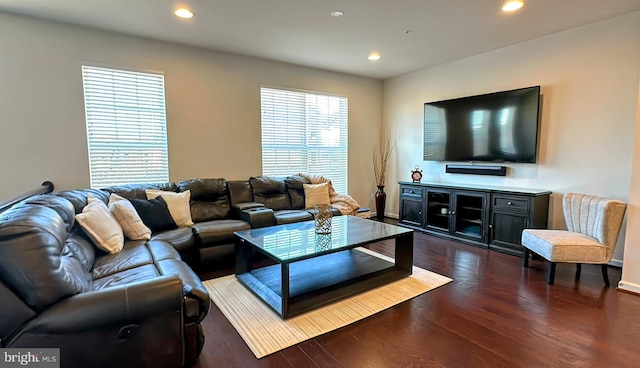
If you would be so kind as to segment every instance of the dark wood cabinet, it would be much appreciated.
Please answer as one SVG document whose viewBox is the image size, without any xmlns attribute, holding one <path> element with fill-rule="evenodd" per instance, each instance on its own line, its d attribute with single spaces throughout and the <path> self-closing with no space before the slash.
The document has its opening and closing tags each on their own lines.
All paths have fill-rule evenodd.
<svg viewBox="0 0 640 368">
<path fill-rule="evenodd" d="M 523 248 L 520 244 L 522 230 L 526 228 L 547 228 L 549 191 L 504 188 L 481 186 L 475 187 L 446 185 L 431 183 L 418 183 L 400 182 L 400 193 L 399 224 L 425 231 L 431 234 L 451 238 L 475 245 L 517 255 L 523 255 Z"/>
<path fill-rule="evenodd" d="M 526 228 L 547 228 L 548 207 L 549 199 L 549 192 L 543 192 L 538 195 L 522 195 L 499 193 L 492 193 L 491 198 L 491 213 L 489 247 L 494 249 L 512 253 L 522 254 L 523 248 L 520 244 L 522 230 Z"/>
<path fill-rule="evenodd" d="M 402 212 L 400 215 L 404 220 L 404 224 L 408 225 L 411 227 L 419 228 L 423 226 L 423 217 L 424 210 L 422 196 L 423 188 L 414 186 L 404 186 L 400 185 L 400 207 Z"/>
</svg>

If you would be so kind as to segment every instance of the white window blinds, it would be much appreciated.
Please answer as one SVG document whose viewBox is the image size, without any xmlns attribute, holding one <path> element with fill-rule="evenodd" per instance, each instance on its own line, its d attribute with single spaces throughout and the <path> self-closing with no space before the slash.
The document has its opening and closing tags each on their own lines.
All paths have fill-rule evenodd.
<svg viewBox="0 0 640 368">
<path fill-rule="evenodd" d="M 82 66 L 90 168 L 91 188 L 99 188 L 120 184 L 158 182 L 165 182 L 169 180 L 164 82 L 164 75 L 110 69 L 88 66 Z"/>
<path fill-rule="evenodd" d="M 261 91 L 262 125 L 262 167 L 263 175 L 286 176 L 302 173 L 323 176 L 331 180 L 337 193 L 347 194 L 348 188 L 348 99 L 342 97 L 262 87 Z"/>
</svg>

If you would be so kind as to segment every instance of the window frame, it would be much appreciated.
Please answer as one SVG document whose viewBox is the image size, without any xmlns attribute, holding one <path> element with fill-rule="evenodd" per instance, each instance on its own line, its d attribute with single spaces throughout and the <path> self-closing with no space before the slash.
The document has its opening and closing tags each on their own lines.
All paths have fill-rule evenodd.
<svg viewBox="0 0 640 368">
<path fill-rule="evenodd" d="M 261 160 L 262 174 L 270 176 L 287 176 L 299 173 L 314 175 L 320 175 L 332 181 L 337 192 L 342 193 L 348 193 L 349 149 L 349 105 L 347 96 L 322 92 L 287 88 L 269 85 L 260 85 L 261 137 Z M 297 139 L 292 140 L 281 131 L 275 133 L 265 132 L 265 124 L 278 124 L 274 121 L 285 116 L 285 121 L 281 121 L 282 129 L 288 129 L 295 119 L 301 119 L 295 133 Z M 285 156 L 289 163 L 296 161 L 300 162 L 277 168 L 278 156 Z M 277 102 L 271 101 L 270 106 L 265 106 L 265 95 L 269 98 L 285 100 L 285 105 L 279 106 Z M 278 97 L 274 94 L 291 95 L 301 99 L 290 104 L 290 98 Z M 336 161 L 340 162 L 341 168 L 336 171 L 335 166 Z M 288 142 L 275 142 L 276 138 L 282 138 Z M 284 108 L 286 104 L 286 111 L 276 111 L 277 107 Z M 281 149 L 280 153 L 267 152 Z M 303 130 L 297 130 L 301 125 Z M 303 144 L 297 143 L 299 139 Z"/>
<path fill-rule="evenodd" d="M 164 72 L 141 70 L 135 70 L 119 67 L 83 63 L 81 67 L 85 117 L 85 123 L 91 188 L 97 189 L 115 185 L 169 181 L 168 136 L 166 105 L 166 87 Z"/>
</svg>

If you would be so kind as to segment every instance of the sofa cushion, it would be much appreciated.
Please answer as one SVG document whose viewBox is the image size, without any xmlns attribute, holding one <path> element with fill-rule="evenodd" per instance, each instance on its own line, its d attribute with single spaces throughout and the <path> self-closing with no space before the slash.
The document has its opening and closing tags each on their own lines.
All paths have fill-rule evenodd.
<svg viewBox="0 0 640 368">
<path fill-rule="evenodd" d="M 116 194 L 112 193 L 110 196 L 108 206 L 110 211 L 121 227 L 125 236 L 129 239 L 134 240 L 148 240 L 151 236 L 151 231 L 144 223 L 134 207 L 129 200 Z"/>
<path fill-rule="evenodd" d="M 96 246 L 101 249 L 112 254 L 121 251 L 124 244 L 124 237 L 122 229 L 105 204 L 105 203 L 89 194 L 88 199 L 88 203 L 82 211 L 83 212 L 76 215 L 76 219 L 82 228 L 93 241 Z"/>
<path fill-rule="evenodd" d="M 274 213 L 276 224 L 286 224 L 298 222 L 305 221 L 313 220 L 313 215 L 306 211 L 302 210 L 283 210 L 281 211 L 275 211 Z"/>
<path fill-rule="evenodd" d="M 248 180 L 233 180 L 231 181 L 227 181 L 228 190 L 231 203 L 230 203 L 232 207 L 240 203 L 254 202 L 253 193 L 251 186 Z"/>
<path fill-rule="evenodd" d="M 145 243 L 150 252 L 154 262 L 169 259 L 182 260 L 178 252 L 170 243 L 160 240 L 152 240 Z"/>
<path fill-rule="evenodd" d="M 593 237 L 579 233 L 561 230 L 555 230 L 525 229 L 522 233 L 522 244 L 526 244 L 527 248 L 552 262 L 585 263 L 607 263 L 607 247 L 600 243 Z"/>
<path fill-rule="evenodd" d="M 329 194 L 329 182 L 324 183 L 314 184 L 305 184 L 303 185 L 305 196 L 305 208 L 308 209 L 314 208 L 315 205 L 331 205 Z"/>
<path fill-rule="evenodd" d="M 75 208 L 71 202 L 67 199 L 59 196 L 45 194 L 29 198 L 17 206 L 29 205 L 29 204 L 49 207 L 58 213 L 65 223 L 67 232 L 70 232 L 75 223 L 75 215 L 76 213 Z"/>
<path fill-rule="evenodd" d="M 148 199 L 153 199 L 161 196 L 166 202 L 170 213 L 174 221 L 178 227 L 183 227 L 192 225 L 193 223 L 190 210 L 190 197 L 191 193 L 188 189 L 184 192 L 178 193 L 165 191 L 153 190 L 145 190 Z"/>
<path fill-rule="evenodd" d="M 136 282 L 153 279 L 161 275 L 154 264 L 148 264 L 133 268 L 132 268 L 97 279 L 93 280 L 93 290 L 97 290 L 120 285 L 124 285 Z"/>
<path fill-rule="evenodd" d="M 40 311 L 61 299 L 91 289 L 90 276 L 70 249 L 65 250 L 67 235 L 67 226 L 56 210 L 42 205 L 29 204 L 12 208 L 0 214 L 0 279 L 34 310 Z"/>
<path fill-rule="evenodd" d="M 236 231 L 249 230 L 251 227 L 247 222 L 239 220 L 217 220 L 215 221 L 211 221 L 193 224 L 193 227 L 198 235 L 202 244 L 206 246 L 229 243 L 233 243 L 233 233 Z"/>
<path fill-rule="evenodd" d="M 191 217 L 194 222 L 201 222 L 228 218 L 230 213 L 229 192 L 226 179 L 218 178 L 220 179 L 194 179 L 182 181 L 178 184 L 179 190 L 183 192 L 189 190 L 191 193 L 190 203 Z"/>
<path fill-rule="evenodd" d="M 109 193 L 101 190 L 95 189 L 79 189 L 77 190 L 69 190 L 53 193 L 53 195 L 61 197 L 66 199 L 70 201 L 74 208 L 75 213 L 81 213 L 83 209 L 88 203 L 88 196 L 90 195 L 106 204 L 109 198 Z"/>
<path fill-rule="evenodd" d="M 163 197 L 158 197 L 150 200 L 131 198 L 129 200 L 132 204 L 141 218 L 144 224 L 150 228 L 154 232 L 178 228 L 170 213 L 167 205 Z"/>
<path fill-rule="evenodd" d="M 253 192 L 255 202 L 263 203 L 265 206 L 274 210 L 286 210 L 292 208 L 288 192 L 285 185 L 284 178 L 267 176 L 261 176 L 257 177 L 252 177 L 249 179 Z"/>
<path fill-rule="evenodd" d="M 70 233 L 66 240 L 65 245 L 69 252 L 82 264 L 85 271 L 90 272 L 94 264 L 96 255 L 96 249 L 91 240 L 81 229 L 77 228 Z"/>
<path fill-rule="evenodd" d="M 294 175 L 295 176 L 290 176 L 285 179 L 285 182 L 290 199 L 291 205 L 291 209 L 305 209 L 305 201 L 304 184 L 311 184 L 308 180 L 302 176 Z"/>
<path fill-rule="evenodd" d="M 62 268 L 66 282 L 70 284 L 75 289 L 80 293 L 92 290 L 92 279 L 82 263 L 75 255 L 69 247 L 65 246 L 60 256 L 60 267 Z"/>
<path fill-rule="evenodd" d="M 192 228 L 178 228 L 176 229 L 168 230 L 153 234 L 151 240 L 154 241 L 162 241 L 170 243 L 177 251 L 183 254 L 194 248 L 196 245 L 196 241 L 197 239 Z"/>
<path fill-rule="evenodd" d="M 97 257 L 93 268 L 91 272 L 91 275 L 94 280 L 130 269 L 153 263 L 153 258 L 149 250 L 146 246 L 144 240 L 139 240 L 135 241 L 128 241 L 122 251 L 116 254 L 107 254 Z"/>
<path fill-rule="evenodd" d="M 147 196 L 145 190 L 150 189 L 174 192 L 178 191 L 177 185 L 172 182 L 167 182 L 165 183 L 148 183 L 132 184 L 113 186 L 108 187 L 101 189 L 109 194 L 114 193 L 126 198 L 147 199 Z"/>
</svg>

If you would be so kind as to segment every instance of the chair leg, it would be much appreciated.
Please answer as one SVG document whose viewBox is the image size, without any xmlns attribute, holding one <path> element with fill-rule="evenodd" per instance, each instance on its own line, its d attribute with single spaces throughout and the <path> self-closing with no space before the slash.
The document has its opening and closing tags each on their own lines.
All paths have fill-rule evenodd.
<svg viewBox="0 0 640 368">
<path fill-rule="evenodd" d="M 609 288 L 610 284 L 608 276 L 608 269 L 606 264 L 602 264 L 601 267 L 602 274 L 605 285 Z"/>
<path fill-rule="evenodd" d="M 529 262 L 530 252 L 528 248 L 524 248 L 523 265 L 525 268 L 529 267 Z"/>
<path fill-rule="evenodd" d="M 578 263 L 576 263 L 576 271 L 575 276 L 574 278 L 576 282 L 580 280 L 581 276 L 581 272 L 582 264 Z"/>
<path fill-rule="evenodd" d="M 556 262 L 549 262 L 547 277 L 547 284 L 551 284 L 550 285 L 554 284 L 555 275 L 556 267 Z"/>
<path fill-rule="evenodd" d="M 581 272 L 582 264 L 578 263 L 576 265 L 575 281 L 579 281 L 581 276 Z"/>
</svg>

